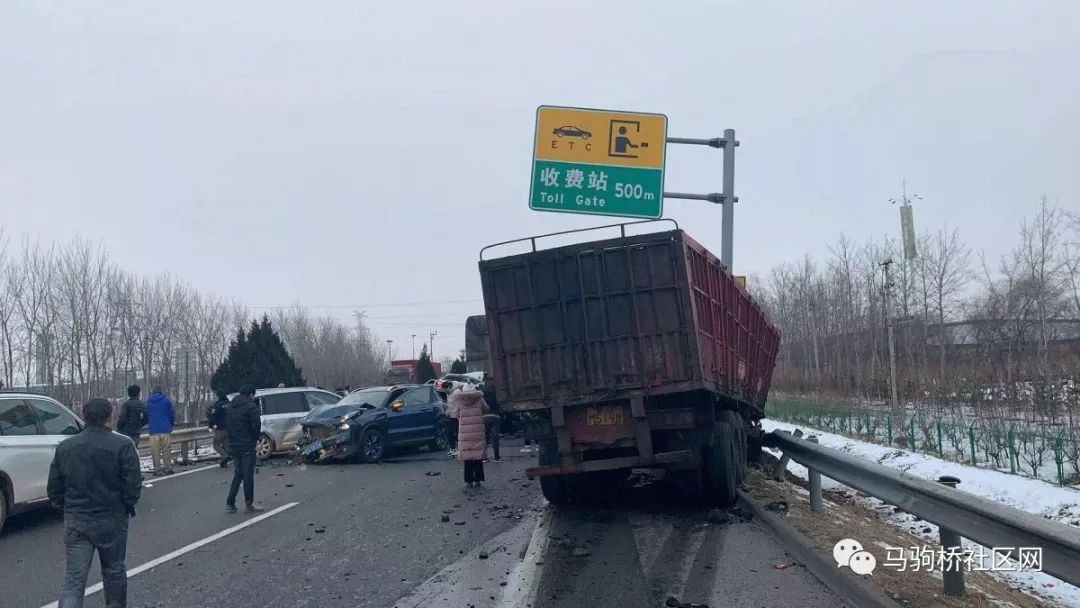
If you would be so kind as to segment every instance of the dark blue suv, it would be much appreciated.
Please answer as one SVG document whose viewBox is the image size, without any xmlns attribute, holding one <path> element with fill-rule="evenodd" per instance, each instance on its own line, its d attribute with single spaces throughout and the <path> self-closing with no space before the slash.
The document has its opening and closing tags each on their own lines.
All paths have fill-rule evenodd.
<svg viewBox="0 0 1080 608">
<path fill-rule="evenodd" d="M 447 407 L 430 385 L 396 385 L 366 388 L 352 392 L 336 403 L 320 406 L 310 412 L 301 422 L 303 437 L 297 451 L 300 456 L 311 463 L 331 459 L 349 459 L 361 462 L 379 462 L 392 447 L 427 446 L 433 450 L 443 451 L 449 449 Z"/>
</svg>

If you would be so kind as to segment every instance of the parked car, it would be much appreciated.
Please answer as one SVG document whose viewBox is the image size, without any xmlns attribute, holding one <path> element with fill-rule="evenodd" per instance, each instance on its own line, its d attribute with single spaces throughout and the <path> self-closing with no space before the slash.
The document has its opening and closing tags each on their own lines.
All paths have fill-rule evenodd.
<svg viewBox="0 0 1080 608">
<path fill-rule="evenodd" d="M 336 404 L 328 404 L 315 409 L 301 422 L 305 442 L 297 448 L 298 454 L 311 463 L 331 459 L 350 459 L 361 462 L 379 462 L 389 449 L 410 446 L 427 446 L 436 451 L 446 450 L 449 446 L 446 410 L 442 400 L 436 395 L 432 385 L 397 385 L 367 388 L 351 393 Z"/>
<path fill-rule="evenodd" d="M 312 410 L 320 406 L 335 404 L 343 398 L 329 391 L 308 387 L 296 387 L 294 388 L 278 388 L 260 389 L 256 391 L 255 399 L 261 409 L 261 433 L 256 446 L 256 455 L 258 459 L 265 460 L 275 453 L 289 451 L 295 448 L 302 433 L 300 421 Z"/>
<path fill-rule="evenodd" d="M 0 531 L 8 515 L 41 506 L 48 506 L 47 485 L 51 462 L 57 445 L 63 440 L 82 431 L 84 424 L 76 415 L 54 399 L 40 395 L 20 393 L 0 393 Z"/>
</svg>

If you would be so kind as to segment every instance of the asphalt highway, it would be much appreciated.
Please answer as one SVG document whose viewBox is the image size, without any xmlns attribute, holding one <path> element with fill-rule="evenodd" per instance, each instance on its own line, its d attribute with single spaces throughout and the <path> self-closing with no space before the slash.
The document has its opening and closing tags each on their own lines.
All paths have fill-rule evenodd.
<svg viewBox="0 0 1080 608">
<path fill-rule="evenodd" d="M 669 597 L 710 606 L 818 606 L 836 608 L 844 603 L 792 560 L 759 525 L 734 514 L 722 523 L 708 523 L 706 510 L 665 499 L 662 491 L 614 495 L 597 505 L 556 509 L 545 505 L 536 482 L 525 480 L 524 471 L 536 458 L 514 443 L 504 448 L 505 462 L 486 464 L 488 481 L 482 490 L 463 487 L 460 463 L 442 454 L 423 452 L 395 455 L 380 465 L 345 464 L 293 466 L 279 457 L 258 468 L 256 498 L 269 510 L 263 515 L 225 514 L 224 501 L 232 470 L 203 464 L 166 478 L 147 478 L 128 541 L 129 606 L 163 608 L 201 606 L 466 608 L 513 605 L 537 608 L 662 607 Z M 0 606 L 42 608 L 55 601 L 63 576 L 62 520 L 54 512 L 43 510 L 11 518 L 0 537 Z M 102 606 L 102 594 L 91 586 L 101 581 L 95 561 L 86 606 Z"/>
</svg>

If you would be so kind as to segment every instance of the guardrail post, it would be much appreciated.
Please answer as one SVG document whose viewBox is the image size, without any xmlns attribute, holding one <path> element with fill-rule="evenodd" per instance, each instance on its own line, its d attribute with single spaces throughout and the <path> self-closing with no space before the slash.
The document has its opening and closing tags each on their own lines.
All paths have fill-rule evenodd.
<svg viewBox="0 0 1080 608">
<path fill-rule="evenodd" d="M 773 478 L 777 480 L 783 481 L 785 472 L 790 461 L 790 455 L 784 453 L 774 469 L 773 474 Z M 803 433 L 801 429 L 796 429 L 792 436 L 797 437 L 802 437 Z"/>
<path fill-rule="evenodd" d="M 957 556 L 962 555 L 962 539 L 958 533 L 939 525 L 939 533 L 940 543 L 946 557 L 942 561 L 944 592 L 946 596 L 961 597 L 965 595 L 965 580 L 963 566 L 963 559 Z M 938 482 L 951 488 L 955 488 L 960 481 L 958 478 L 950 476 L 940 476 Z M 950 555 L 958 557 L 949 558 Z"/>
<path fill-rule="evenodd" d="M 822 493 L 822 488 L 821 473 L 813 469 L 808 467 L 808 478 L 810 490 L 810 500 L 811 508 L 814 513 L 824 513 Z M 816 436 L 808 438 L 808 441 L 818 444 L 819 438 Z"/>
<path fill-rule="evenodd" d="M 184 465 L 188 465 L 190 463 L 188 455 L 189 450 L 191 441 L 181 441 L 181 451 L 180 464 Z"/>
</svg>

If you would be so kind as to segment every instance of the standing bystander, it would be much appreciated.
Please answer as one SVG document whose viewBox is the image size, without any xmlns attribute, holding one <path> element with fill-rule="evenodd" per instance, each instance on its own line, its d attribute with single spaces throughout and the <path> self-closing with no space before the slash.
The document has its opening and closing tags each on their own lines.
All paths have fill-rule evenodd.
<svg viewBox="0 0 1080 608">
<path fill-rule="evenodd" d="M 256 457 L 255 446 L 261 432 L 261 414 L 259 406 L 254 400 L 255 389 L 247 384 L 230 403 L 226 411 L 226 425 L 233 462 L 234 473 L 226 503 L 226 512 L 236 513 L 236 498 L 242 483 L 246 507 L 245 512 L 252 513 L 263 512 L 263 508 L 254 504 L 254 474 Z"/>
<path fill-rule="evenodd" d="M 217 399 L 210 407 L 208 413 L 208 425 L 213 434 L 213 447 L 220 457 L 219 466 L 224 468 L 230 460 L 230 454 L 226 424 L 226 418 L 229 401 L 224 390 L 216 390 Z"/>
<path fill-rule="evenodd" d="M 61 442 L 56 449 L 50 468 L 47 489 L 49 500 L 64 515 L 63 536 L 66 554 L 66 573 L 58 604 L 59 608 L 82 608 L 86 583 L 95 550 L 99 556 L 105 605 L 109 608 L 121 608 L 127 605 L 127 577 L 125 564 L 129 517 L 134 517 L 136 504 L 140 496 L 142 479 L 137 451 L 132 441 L 118 433 L 113 433 L 105 425 L 112 415 L 112 405 L 106 399 L 94 398 L 84 405 L 82 413 L 87 427 L 80 433 Z"/>
<path fill-rule="evenodd" d="M 148 421 L 147 407 L 140 398 L 141 387 L 133 384 L 127 388 L 128 399 L 122 404 L 121 409 L 116 425 L 116 431 L 130 437 L 138 448 L 141 432 Z"/>
<path fill-rule="evenodd" d="M 155 386 L 147 402 L 151 454 L 155 476 L 173 473 L 172 466 L 171 441 L 171 434 L 175 425 L 176 415 L 175 407 L 159 386 Z"/>
</svg>

